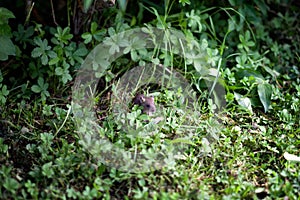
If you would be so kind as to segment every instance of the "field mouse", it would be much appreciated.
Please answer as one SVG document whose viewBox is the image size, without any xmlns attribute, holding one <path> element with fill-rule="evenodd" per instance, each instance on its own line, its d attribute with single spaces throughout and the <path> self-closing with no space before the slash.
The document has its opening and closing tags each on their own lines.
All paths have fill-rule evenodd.
<svg viewBox="0 0 300 200">
<path fill-rule="evenodd" d="M 134 97 L 133 102 L 133 104 L 135 104 L 143 107 L 143 113 L 144 113 L 150 116 L 156 111 L 156 109 L 154 101 L 154 97 L 152 96 L 148 97 L 143 95 L 144 94 L 138 94 Z"/>
</svg>

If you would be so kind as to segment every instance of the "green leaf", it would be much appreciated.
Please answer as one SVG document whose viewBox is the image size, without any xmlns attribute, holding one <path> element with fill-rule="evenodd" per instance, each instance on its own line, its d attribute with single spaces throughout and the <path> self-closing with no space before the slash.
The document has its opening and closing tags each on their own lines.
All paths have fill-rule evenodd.
<svg viewBox="0 0 300 200">
<path fill-rule="evenodd" d="M 129 53 L 131 54 L 131 58 L 133 61 L 137 61 L 139 58 L 139 57 L 136 51 L 134 50 L 133 50 Z"/>
<path fill-rule="evenodd" d="M 6 153 L 8 149 L 8 145 L 4 144 L 3 143 L 4 139 L 0 138 L 0 153 L 5 153 Z M 3 155 L 5 154 L 1 154 Z"/>
<path fill-rule="evenodd" d="M 52 166 L 52 162 L 51 162 L 44 164 L 42 167 L 42 174 L 47 177 L 50 178 L 54 175 L 54 172 Z"/>
<path fill-rule="evenodd" d="M 41 134 L 41 139 L 43 143 L 49 146 L 53 143 L 54 135 L 50 133 L 45 132 Z"/>
<path fill-rule="evenodd" d="M 27 27 L 29 28 L 24 29 L 24 26 L 20 24 L 18 26 L 18 31 L 14 32 L 15 40 L 16 41 L 18 41 L 22 43 L 23 44 L 23 48 L 25 49 L 27 45 L 27 43 L 31 43 L 32 42 L 32 38 L 31 37 L 34 33 L 34 28 L 33 26 Z"/>
<path fill-rule="evenodd" d="M 54 34 L 54 36 L 58 39 L 56 40 L 60 41 L 60 43 L 63 47 L 62 43 L 64 44 L 68 44 L 70 39 L 74 36 L 71 34 L 70 33 L 70 29 L 71 28 L 67 27 L 62 30 L 62 28 L 60 27 L 57 28 L 57 33 Z M 56 44 L 58 43 L 56 42 L 55 42 Z"/>
<path fill-rule="evenodd" d="M 9 10 L 3 7 L 0 7 L 0 24 L 8 23 L 8 19 L 13 18 L 15 18 L 14 14 Z"/>
<path fill-rule="evenodd" d="M 262 66 L 264 69 L 265 70 L 275 79 L 281 74 L 279 73 L 275 70 L 274 70 L 269 67 L 265 65 Z"/>
<path fill-rule="evenodd" d="M 7 91 L 7 86 L 5 85 L 3 85 L 2 90 L 2 95 L 7 96 L 9 93 L 8 89 Z"/>
<path fill-rule="evenodd" d="M 16 49 L 13 43 L 8 36 L 0 36 L 0 60 L 5 61 L 3 60 L 7 60 L 9 55 L 15 55 L 16 51 Z"/>
<path fill-rule="evenodd" d="M 250 33 L 248 29 L 245 34 L 245 40 L 247 41 L 252 38 L 250 38 Z"/>
<path fill-rule="evenodd" d="M 2 89 L 0 91 L 0 102 L 4 105 L 6 102 L 7 95 L 9 94 L 9 90 L 7 90 L 7 86 L 5 85 L 0 84 L 0 89 L 2 86 Z"/>
<path fill-rule="evenodd" d="M 259 84 L 257 88 L 259 97 L 262 104 L 263 104 L 264 110 L 266 112 L 267 112 L 271 103 L 272 87 L 270 84 L 264 83 L 263 84 Z"/>
<path fill-rule="evenodd" d="M 107 29 L 101 29 L 103 30 L 99 30 L 94 33 L 93 32 L 93 37 L 94 37 L 96 41 L 101 41 L 105 35 L 107 31 L 105 30 Z"/>
<path fill-rule="evenodd" d="M 38 84 L 40 88 L 43 88 L 44 84 L 44 79 L 41 77 L 39 77 L 38 80 Z"/>
<path fill-rule="evenodd" d="M 72 80 L 72 78 L 70 74 L 68 73 L 64 73 L 62 77 L 62 81 L 65 85 L 68 81 Z"/>
<path fill-rule="evenodd" d="M 30 194 L 34 197 L 37 197 L 35 198 L 33 199 L 37 199 L 38 192 L 39 193 L 35 183 L 33 183 L 29 180 L 28 179 L 26 183 L 25 184 L 25 188 L 26 186 L 27 190 L 29 193 Z"/>
<path fill-rule="evenodd" d="M 244 77 L 248 77 L 252 76 L 256 78 L 257 79 L 259 79 L 264 80 L 264 79 L 263 75 L 259 72 L 251 69 L 239 69 L 236 73 L 237 80 L 238 79 L 243 79 Z"/>
<path fill-rule="evenodd" d="M 84 12 L 86 13 L 90 7 L 93 2 L 93 0 L 85 0 L 83 1 L 84 5 Z"/>
<path fill-rule="evenodd" d="M 11 38 L 12 35 L 10 26 L 7 24 L 0 24 L 0 36 L 6 36 L 10 38 Z"/>
<path fill-rule="evenodd" d="M 52 51 L 47 51 L 47 55 L 51 58 L 53 58 L 57 57 L 57 55 L 54 51 L 50 50 Z"/>
<path fill-rule="evenodd" d="M 251 104 L 251 100 L 247 97 L 245 97 L 238 93 L 234 92 L 234 96 L 239 105 L 246 109 L 250 111 L 251 115 L 253 113 Z"/>
<path fill-rule="evenodd" d="M 87 33 L 82 34 L 82 36 L 80 36 L 84 39 L 84 43 L 86 44 L 90 43 L 92 39 L 92 35 L 91 34 L 87 32 Z"/>
<path fill-rule="evenodd" d="M 41 60 L 43 65 L 46 65 L 48 63 L 48 59 L 47 55 L 43 54 L 45 55 L 42 55 Z"/>
<path fill-rule="evenodd" d="M 76 50 L 73 55 L 76 56 L 85 56 L 88 52 L 86 48 L 80 48 Z"/>
<path fill-rule="evenodd" d="M 48 91 L 44 91 L 42 94 L 48 97 L 50 96 L 50 93 Z M 47 83 L 47 87 L 48 89 L 48 85 Z"/>
<path fill-rule="evenodd" d="M 191 4 L 190 0 L 179 0 L 179 4 L 180 2 L 184 7 L 185 5 L 186 4 L 190 5 Z"/>
<path fill-rule="evenodd" d="M 43 45 L 43 41 L 40 39 L 42 38 L 36 37 L 34 38 L 34 42 L 37 46 L 42 47 Z"/>
<path fill-rule="evenodd" d="M 51 59 L 48 64 L 51 65 L 53 65 L 59 62 L 60 59 L 58 57 L 54 57 L 56 58 Z"/>
<path fill-rule="evenodd" d="M 249 41 L 248 43 L 247 41 L 247 46 L 251 47 L 255 46 L 255 43 L 253 41 Z"/>
<path fill-rule="evenodd" d="M 94 34 L 92 33 L 96 32 L 97 28 L 98 28 L 98 24 L 96 22 L 92 22 L 91 27 L 91 33 Z"/>
<path fill-rule="evenodd" d="M 41 88 L 45 93 L 48 92 L 47 90 L 49 86 L 48 82 L 47 84 L 46 82 Z"/>
<path fill-rule="evenodd" d="M 232 19 L 230 19 L 232 18 L 228 19 L 228 32 L 230 32 L 234 30 L 235 30 L 235 26 L 236 22 Z"/>
<path fill-rule="evenodd" d="M 3 187 L 4 185 L 4 188 L 13 193 L 16 193 L 17 188 L 18 190 L 19 185 L 18 181 L 15 180 L 15 179 L 8 177 L 7 177 L 4 182 Z"/>
<path fill-rule="evenodd" d="M 73 38 L 73 36 L 74 35 L 70 34 L 70 29 L 71 28 L 67 27 L 63 30 L 63 36 L 65 37 L 62 37 L 66 40 L 69 40 Z"/>
<path fill-rule="evenodd" d="M 41 88 L 37 85 L 33 85 L 31 88 L 32 91 L 36 93 L 40 93 L 41 92 Z"/>
<path fill-rule="evenodd" d="M 35 47 L 31 53 L 31 56 L 34 58 L 36 58 L 40 56 L 41 56 L 42 52 L 40 48 L 38 47 L 36 47 L 36 49 Z"/>
<path fill-rule="evenodd" d="M 55 74 L 59 76 L 61 76 L 64 72 L 63 68 L 59 67 L 58 66 L 55 70 Z"/>
<path fill-rule="evenodd" d="M 8 57 L 5 53 L 1 52 L 0 53 L 0 60 L 7 60 L 8 58 Z"/>
</svg>

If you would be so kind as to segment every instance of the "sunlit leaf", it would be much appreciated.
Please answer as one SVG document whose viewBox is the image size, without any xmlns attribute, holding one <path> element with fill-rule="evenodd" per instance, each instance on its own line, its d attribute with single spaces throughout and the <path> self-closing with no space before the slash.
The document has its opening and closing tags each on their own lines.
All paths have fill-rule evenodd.
<svg viewBox="0 0 300 200">
<path fill-rule="evenodd" d="M 293 154 L 288 154 L 290 153 L 285 152 L 283 155 L 285 159 L 289 161 L 293 161 L 300 162 L 300 157 Z"/>
<path fill-rule="evenodd" d="M 266 83 L 262 83 L 264 84 L 259 84 L 257 88 L 258 94 L 261 102 L 263 105 L 265 113 L 266 112 L 268 111 L 271 101 L 272 89 L 271 85 Z"/>
<path fill-rule="evenodd" d="M 234 92 L 234 96 L 239 105 L 250 111 L 252 113 L 253 113 L 250 99 L 247 97 L 243 97 L 241 94 Z"/>
</svg>

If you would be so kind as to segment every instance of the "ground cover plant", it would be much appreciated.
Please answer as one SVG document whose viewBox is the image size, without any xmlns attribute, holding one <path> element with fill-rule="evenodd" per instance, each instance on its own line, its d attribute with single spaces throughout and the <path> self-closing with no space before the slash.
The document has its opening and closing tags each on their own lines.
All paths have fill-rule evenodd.
<svg viewBox="0 0 300 200">
<path fill-rule="evenodd" d="M 18 0 L 0 2 L 0 67 L 0 193 L 2 199 L 273 199 L 297 199 L 300 195 L 300 174 L 299 170 L 300 150 L 300 122 L 299 22 L 300 4 L 296 1 L 198 1 L 194 0 L 154 1 L 143 0 L 137 1 L 98 1 L 55 0 L 27 3 Z M 99 79 L 91 93 L 91 98 L 86 101 L 100 129 L 97 138 L 89 137 L 89 128 L 86 123 L 87 115 L 77 112 L 74 91 L 82 65 L 88 63 L 91 52 L 100 44 L 105 46 L 91 65 L 90 77 Z M 110 154 L 103 154 L 105 146 L 96 140 L 104 136 L 117 147 L 124 148 L 134 156 L 141 151 L 145 156 L 166 155 L 171 144 L 182 145 L 184 150 L 173 159 L 162 160 L 165 165 L 149 171 L 130 171 L 115 165 L 131 165 L 125 154 L 120 154 L 115 161 Z M 157 81 L 130 86 L 131 90 L 127 92 L 129 79 L 123 79 L 138 66 L 148 65 L 173 67 L 180 74 L 172 79 L 170 85 Z M 157 111 L 153 117 L 142 113 L 143 108 L 129 101 L 135 96 L 132 91 L 154 97 Z M 180 31 L 183 41 L 170 36 L 160 44 L 158 37 L 151 38 L 156 29 L 166 35 L 173 29 Z M 220 104 L 209 86 L 208 81 L 214 87 L 220 86 L 224 91 L 221 96 L 224 100 L 222 110 L 216 114 Z M 140 27 L 149 37 L 144 41 L 137 37 L 125 36 L 123 31 L 129 31 Z M 184 80 L 188 82 L 189 92 L 176 86 Z M 192 106 L 185 98 L 189 95 L 197 99 Z M 94 146 L 94 150 L 103 150 L 101 155 L 89 150 L 86 146 Z M 123 53 L 111 62 L 106 59 L 119 53 Z M 166 77 L 172 76 L 163 70 L 156 72 Z M 123 129 L 124 123 L 130 124 L 131 129 Z M 193 112 L 189 112 L 182 106 L 192 107 Z M 145 48 L 150 40 L 154 48 Z M 125 98 L 128 103 L 122 107 Z M 90 93 L 78 93 L 85 96 Z"/>
</svg>

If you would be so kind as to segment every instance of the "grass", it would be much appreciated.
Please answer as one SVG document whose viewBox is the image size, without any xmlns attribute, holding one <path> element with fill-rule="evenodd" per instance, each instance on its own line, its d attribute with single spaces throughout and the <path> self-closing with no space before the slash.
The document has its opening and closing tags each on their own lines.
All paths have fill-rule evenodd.
<svg viewBox="0 0 300 200">
<path fill-rule="evenodd" d="M 72 116 L 67 115 L 68 111 L 64 104 L 60 106 L 55 106 L 56 110 L 47 120 L 41 120 L 43 115 L 39 106 L 34 104 L 30 105 L 26 104 L 26 109 L 4 110 L 8 117 L 1 121 L 2 127 L 2 137 L 0 145 L 2 166 L 0 176 L 3 183 L 1 190 L 3 198 L 72 198 L 103 198 L 107 197 L 119 199 L 125 198 L 142 199 L 152 198 L 165 199 L 179 199 L 228 198 L 232 199 L 249 198 L 275 198 L 287 196 L 292 199 L 296 199 L 299 193 L 299 163 L 288 161 L 283 157 L 284 151 L 297 155 L 299 150 L 299 127 L 296 116 L 286 115 L 282 112 L 271 117 L 257 110 L 251 117 L 238 106 L 233 106 L 223 114 L 221 122 L 224 128 L 221 132 L 217 141 L 211 143 L 208 150 L 204 151 L 201 133 L 205 132 L 205 123 L 199 124 L 198 128 L 200 132 L 193 132 L 192 143 L 184 152 L 182 157 L 172 166 L 164 167 L 158 170 L 146 173 L 135 173 L 123 172 L 107 166 L 98 161 L 95 156 L 84 149 L 79 143 L 79 138 L 75 130 L 75 124 Z M 141 151 L 158 142 L 155 138 L 148 137 L 146 141 L 142 136 L 130 141 L 130 137 L 121 132 L 115 131 L 114 121 L 107 120 L 104 126 L 105 132 L 111 134 L 112 139 L 122 146 L 120 142 L 128 141 L 128 145 L 133 147 L 138 144 Z M 163 130 L 157 136 L 160 141 L 164 140 L 173 131 L 178 132 L 180 125 L 163 124 L 170 127 Z M 172 116 L 175 121 L 181 117 Z M 144 125 L 143 119 L 136 119 Z M 11 119 L 14 115 L 17 119 Z M 169 112 L 166 116 L 171 117 Z"/>
<path fill-rule="evenodd" d="M 299 22 L 295 14 L 300 9 L 293 5 L 283 16 L 281 8 L 286 4 L 247 3 L 242 6 L 237 2 L 228 2 L 229 9 L 208 6 L 208 2 L 193 2 L 193 7 L 186 7 L 179 3 L 165 9 L 169 12 L 162 18 L 156 9 L 147 9 L 148 14 L 140 11 L 138 21 L 151 20 L 147 25 L 148 31 L 153 27 L 180 27 L 185 36 L 201 53 L 200 58 L 193 61 L 194 49 L 183 52 L 187 59 L 176 55 L 177 48 L 159 51 L 160 42 L 154 43 L 153 50 L 145 49 L 142 42 L 127 46 L 133 38 L 125 36 L 115 37 L 120 43 L 105 38 L 129 29 L 129 24 L 121 25 L 117 22 L 120 17 L 115 10 L 107 10 L 112 19 L 109 28 L 99 28 L 96 22 L 92 23 L 90 31 L 82 34 L 82 38 L 74 39 L 70 27 L 62 28 L 44 27 L 38 24 L 14 29 L 11 39 L 21 52 L 1 62 L 0 79 L 0 193 L 1 199 L 299 199 L 300 193 L 299 151 L 300 143 L 300 105 L 299 39 L 291 42 L 290 35 L 298 35 L 293 25 Z M 129 92 L 127 83 L 137 77 L 124 78 L 135 66 L 150 63 L 162 63 L 166 66 L 173 66 L 191 85 L 187 93 L 177 85 L 184 85 L 181 78 L 171 79 L 171 86 L 157 81 L 146 86 L 139 83 L 133 86 Z M 90 51 L 102 40 L 114 48 L 104 48 L 105 54 L 99 54 L 93 68 L 102 68 L 102 73 L 88 73 L 90 77 L 101 77 L 96 91 L 74 94 L 74 86 L 78 86 L 75 78 L 79 68 Z M 210 91 L 204 83 L 212 73 L 214 78 L 220 76 L 225 91 L 226 107 L 216 114 L 217 103 L 209 98 Z M 131 100 L 134 95 L 134 91 L 154 96 L 157 110 L 154 116 L 144 115 L 141 107 L 132 105 Z M 118 49 L 127 53 L 108 66 L 106 57 L 114 56 Z M 187 103 L 183 97 L 195 94 L 197 98 L 196 105 Z M 128 14 L 122 18 L 127 21 L 137 13 L 133 8 L 128 8 Z M 113 144 L 116 151 L 112 151 L 109 145 L 100 141 L 104 138 Z M 152 158 L 142 165 L 135 163 L 145 158 Z M 208 63 L 213 67 L 209 71 L 202 66 Z M 77 101 L 92 93 L 92 99 L 85 98 L 83 102 Z M 95 136 L 92 126 L 101 127 Z M 166 46 L 177 42 L 171 37 Z M 286 153 L 296 155 L 291 160 Z M 137 22 L 131 20 L 131 27 L 135 26 Z M 188 47 L 182 39 L 181 46 Z M 170 77 L 165 71 L 161 76 Z M 202 10 L 190 10 L 201 6 Z M 232 9 L 241 6 L 238 10 Z"/>
</svg>

